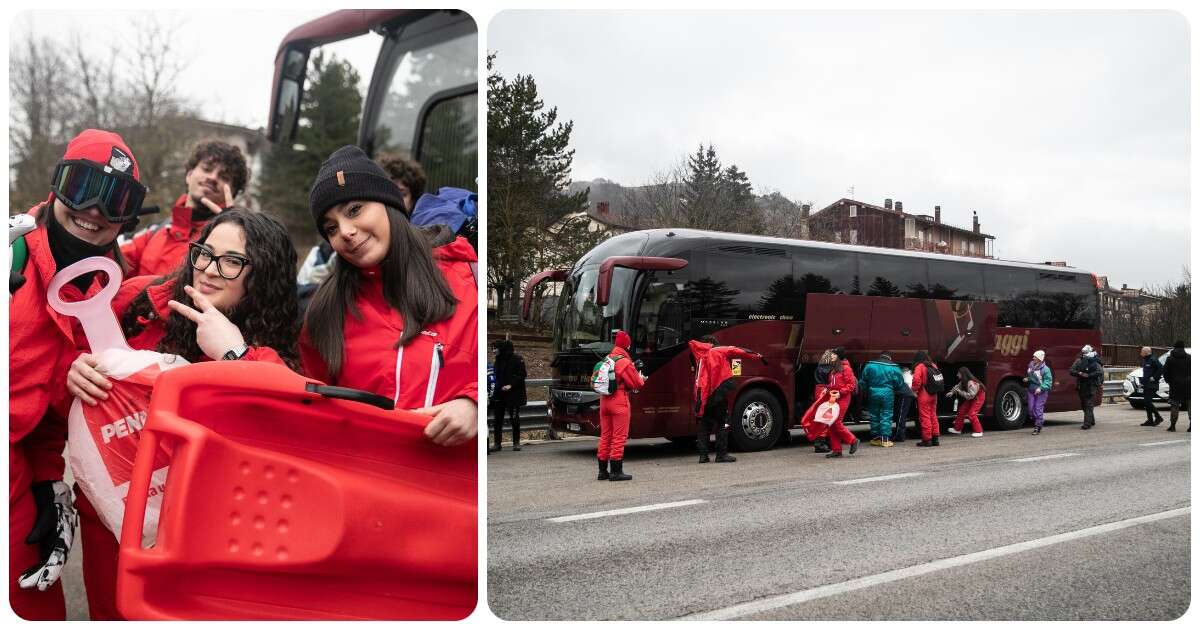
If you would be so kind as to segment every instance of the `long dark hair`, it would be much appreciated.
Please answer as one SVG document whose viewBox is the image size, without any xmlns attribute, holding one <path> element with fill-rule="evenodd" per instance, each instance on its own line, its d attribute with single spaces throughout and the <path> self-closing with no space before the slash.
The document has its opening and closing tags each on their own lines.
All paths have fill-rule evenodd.
<svg viewBox="0 0 1200 630">
<path fill-rule="evenodd" d="M 384 298 L 388 305 L 400 314 L 404 323 L 404 329 L 393 347 L 397 348 L 406 344 L 430 324 L 449 318 L 458 302 L 432 256 L 432 233 L 413 226 L 399 210 L 385 205 L 389 228 L 388 248 L 380 267 Z M 317 290 L 305 315 L 308 336 L 325 363 L 331 377 L 336 379 L 342 368 L 344 344 L 343 334 L 347 310 L 357 319 L 362 317 L 354 302 L 360 289 L 361 273 L 357 268 L 339 258 L 335 259 L 330 275 Z"/>
<path fill-rule="evenodd" d="M 225 316 L 240 329 L 247 345 L 273 348 L 290 368 L 298 369 L 298 303 L 295 273 L 297 254 L 286 229 L 279 221 L 267 215 L 240 210 L 227 210 L 215 216 L 200 233 L 198 241 L 204 243 L 215 228 L 224 223 L 237 223 L 245 234 L 247 256 L 252 263 L 245 270 L 245 295 Z M 183 289 L 192 284 L 195 272 L 186 258 L 176 271 L 154 281 L 136 297 L 122 317 L 122 328 L 127 338 L 133 338 L 146 327 L 138 322 L 139 317 L 148 318 L 154 310 L 148 295 L 149 287 L 176 280 L 170 299 L 195 307 Z M 165 321 L 165 334 L 155 350 L 177 354 L 194 363 L 204 356 L 196 341 L 196 324 L 184 317 L 172 313 Z"/>
<path fill-rule="evenodd" d="M 964 387 L 966 387 L 970 381 L 979 381 L 966 366 L 964 366 L 959 368 L 957 373 L 960 384 Z"/>
<path fill-rule="evenodd" d="M 929 354 L 926 350 L 918 350 L 915 354 L 913 359 L 913 363 L 914 367 L 918 364 L 924 364 L 929 365 L 931 362 Z"/>
</svg>

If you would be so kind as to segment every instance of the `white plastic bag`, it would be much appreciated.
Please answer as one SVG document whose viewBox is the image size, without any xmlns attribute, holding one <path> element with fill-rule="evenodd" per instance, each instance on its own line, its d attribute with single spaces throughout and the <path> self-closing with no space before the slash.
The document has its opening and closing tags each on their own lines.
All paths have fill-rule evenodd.
<svg viewBox="0 0 1200 630">
<path fill-rule="evenodd" d="M 817 407 L 814 418 L 815 422 L 826 425 L 830 425 L 838 419 L 840 412 L 840 408 L 837 402 L 828 401 Z"/>
<path fill-rule="evenodd" d="M 68 461 L 77 484 L 94 507 L 104 525 L 119 539 L 130 478 L 155 379 L 161 372 L 190 364 L 183 357 L 151 351 L 136 351 L 129 348 L 111 309 L 111 300 L 121 282 L 121 269 L 109 258 L 93 257 L 78 262 L 57 273 L 48 287 L 48 302 L 57 312 L 79 318 L 93 353 L 99 357 L 98 370 L 113 382 L 107 398 L 95 406 L 84 405 L 78 398 L 71 405 L 68 418 Z M 144 528 L 143 546 L 152 545 L 156 537 L 158 518 L 167 471 L 167 451 L 161 445 L 156 455 Z M 108 284 L 92 299 L 71 303 L 62 302 L 58 294 L 64 284 L 77 276 L 94 271 L 102 271 L 108 275 Z"/>
</svg>

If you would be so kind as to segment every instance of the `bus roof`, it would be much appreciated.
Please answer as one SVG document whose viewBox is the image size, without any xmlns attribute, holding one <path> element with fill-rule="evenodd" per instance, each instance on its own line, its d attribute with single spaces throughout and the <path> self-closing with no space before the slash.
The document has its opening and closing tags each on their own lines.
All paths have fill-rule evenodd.
<svg viewBox="0 0 1200 630">
<path fill-rule="evenodd" d="M 659 228 L 626 233 L 612 238 L 619 239 L 636 235 L 636 242 L 644 245 L 640 253 L 647 256 L 670 256 L 695 246 L 697 242 L 705 241 L 762 245 L 773 245 L 795 248 L 821 249 L 875 254 L 952 262 L 962 262 L 1031 269 L 1045 271 L 1091 275 L 1088 271 L 1072 267 L 1064 267 L 1018 261 L 1011 261 L 988 258 L 921 252 L 881 247 L 837 243 L 692 229 Z"/>
</svg>

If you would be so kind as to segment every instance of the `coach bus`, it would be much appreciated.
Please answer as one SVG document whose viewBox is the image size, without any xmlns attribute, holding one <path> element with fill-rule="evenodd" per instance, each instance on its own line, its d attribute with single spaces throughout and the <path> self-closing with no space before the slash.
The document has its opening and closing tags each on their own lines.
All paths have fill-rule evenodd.
<svg viewBox="0 0 1200 630">
<path fill-rule="evenodd" d="M 632 336 L 634 357 L 642 361 L 648 384 L 631 398 L 630 438 L 665 437 L 679 442 L 696 439 L 691 402 L 693 375 L 687 341 L 713 333 L 721 344 L 747 347 L 764 354 L 768 363 L 742 362 L 731 418 L 733 445 L 742 450 L 770 449 L 799 419 L 813 398 L 815 364 L 825 349 L 843 346 L 854 369 L 886 350 L 900 364 L 910 364 L 917 350 L 927 349 L 949 381 L 963 365 L 984 381 L 988 395 L 983 412 L 998 429 L 1014 429 L 1026 423 L 1024 374 L 1033 351 L 1043 348 L 1055 378 L 1046 411 L 1078 410 L 1080 405 L 1068 368 L 1084 344 L 1100 347 L 1099 292 L 1095 275 L 1072 268 L 871 247 L 683 229 L 655 229 L 616 235 L 591 250 L 569 269 L 546 270 L 530 279 L 525 292 L 525 312 L 538 285 L 550 281 L 563 282 L 555 319 L 553 373 L 548 412 L 551 425 L 558 430 L 597 436 L 599 399 L 590 388 L 590 369 L 611 349 L 612 330 L 625 329 Z M 953 416 L 955 401 L 938 397 L 938 416 Z"/>
<path fill-rule="evenodd" d="M 360 125 L 356 142 L 369 155 L 387 152 L 406 154 L 420 162 L 427 173 L 427 191 L 436 192 L 442 185 L 477 190 L 477 154 L 478 32 L 472 17 L 458 10 L 360 9 L 336 11 L 296 27 L 281 41 L 276 56 L 267 137 L 272 143 L 294 144 L 301 120 L 310 56 L 316 48 L 356 38 L 379 37 L 379 50 L 372 67 L 363 70 L 370 79 L 360 114 Z"/>
</svg>

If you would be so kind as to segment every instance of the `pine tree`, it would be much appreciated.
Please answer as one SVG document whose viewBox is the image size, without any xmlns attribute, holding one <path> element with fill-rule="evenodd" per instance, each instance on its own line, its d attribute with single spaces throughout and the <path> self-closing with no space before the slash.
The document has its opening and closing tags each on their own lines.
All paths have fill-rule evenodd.
<svg viewBox="0 0 1200 630">
<path fill-rule="evenodd" d="M 539 96 L 534 78 L 529 75 L 518 75 L 509 80 L 493 69 L 495 54 L 488 56 L 488 130 L 487 157 L 488 179 L 487 207 L 488 217 L 488 286 L 497 292 L 499 312 L 504 315 L 515 315 L 523 280 L 537 271 L 538 262 L 556 257 L 553 250 L 564 243 L 553 237 L 552 227 L 568 214 L 580 211 L 586 206 L 587 190 L 567 195 L 574 152 L 569 146 L 573 121 L 558 121 L 557 108 L 547 108 Z M 557 252 L 573 260 L 584 252 Z"/>
<path fill-rule="evenodd" d="M 260 194 L 261 207 L 281 220 L 288 228 L 302 258 L 310 246 L 318 240 L 308 205 L 308 193 L 321 164 L 338 148 L 355 143 L 362 109 L 362 96 L 359 90 L 360 76 L 349 62 L 332 55 L 327 59 L 322 52 L 312 58 L 307 79 L 308 85 L 301 104 L 299 128 L 295 145 L 276 144 L 265 153 Z"/>
<path fill-rule="evenodd" d="M 700 229 L 720 229 L 722 221 L 718 211 L 721 195 L 721 166 L 715 150 L 711 144 L 706 148 L 701 144 L 694 155 L 688 157 L 684 181 L 683 198 L 681 204 L 683 208 L 683 217 L 688 227 Z"/>
</svg>

